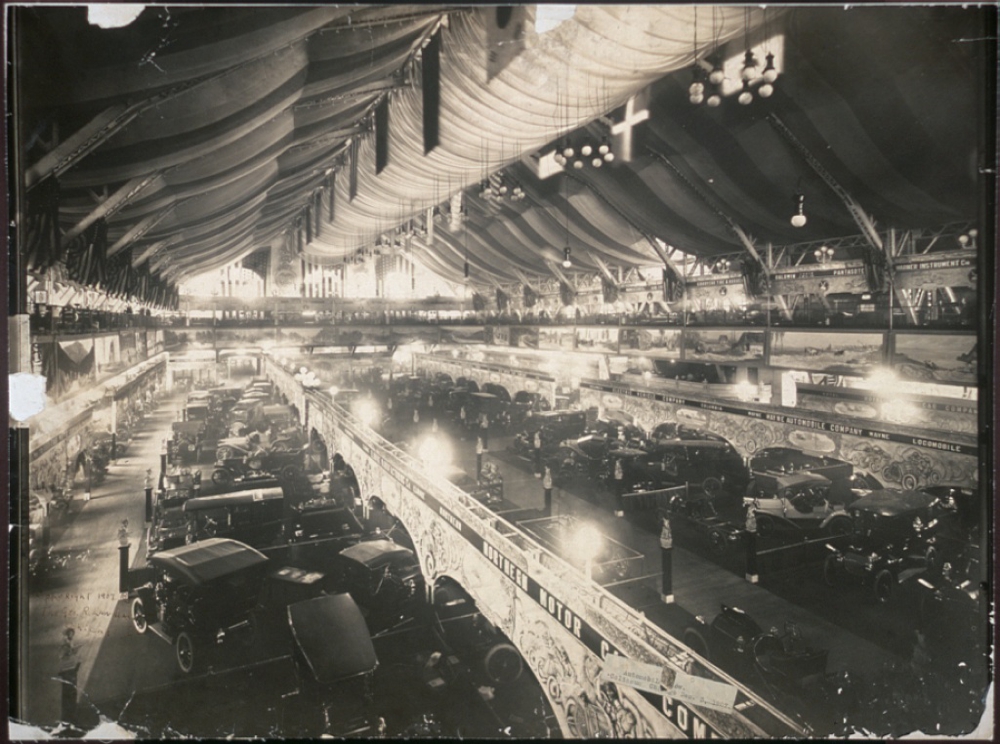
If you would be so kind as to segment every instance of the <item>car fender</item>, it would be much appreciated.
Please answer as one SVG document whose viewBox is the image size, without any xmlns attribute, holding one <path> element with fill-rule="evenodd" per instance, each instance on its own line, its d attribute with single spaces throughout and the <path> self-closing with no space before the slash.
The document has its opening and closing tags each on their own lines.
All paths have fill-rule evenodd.
<svg viewBox="0 0 1000 744">
<path fill-rule="evenodd" d="M 835 519 L 840 518 L 845 518 L 849 520 L 851 519 L 850 514 L 845 510 L 838 507 L 826 515 L 820 524 L 820 529 L 826 528 L 829 523 Z"/>
</svg>

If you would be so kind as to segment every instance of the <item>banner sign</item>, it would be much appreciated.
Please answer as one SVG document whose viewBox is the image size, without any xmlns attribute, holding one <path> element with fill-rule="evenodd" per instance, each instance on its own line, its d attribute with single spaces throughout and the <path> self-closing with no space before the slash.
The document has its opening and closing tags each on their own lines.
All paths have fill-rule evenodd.
<svg viewBox="0 0 1000 744">
<path fill-rule="evenodd" d="M 685 398 L 667 394 L 581 380 L 580 387 L 621 396 L 642 398 L 704 410 L 737 415 L 759 420 L 837 434 L 845 434 L 879 440 L 912 445 L 965 455 L 978 456 L 978 447 L 971 445 L 896 433 L 872 427 L 863 427 L 826 421 L 801 414 L 787 414 L 757 410 L 746 407 Z"/>
<path fill-rule="evenodd" d="M 898 257 L 894 263 L 894 286 L 903 289 L 933 289 L 941 287 L 974 287 L 976 283 L 974 275 L 976 260 L 974 252 L 954 251 L 946 253 L 917 256 Z"/>
</svg>

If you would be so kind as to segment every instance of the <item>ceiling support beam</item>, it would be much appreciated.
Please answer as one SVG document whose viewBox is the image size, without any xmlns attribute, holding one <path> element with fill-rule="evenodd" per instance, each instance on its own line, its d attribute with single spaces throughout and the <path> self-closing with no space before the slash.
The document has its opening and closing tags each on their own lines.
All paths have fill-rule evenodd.
<svg viewBox="0 0 1000 744">
<path fill-rule="evenodd" d="M 774 298 L 782 315 L 786 320 L 791 321 L 792 319 L 792 310 L 788 305 L 785 296 L 781 295 L 775 295 Z"/>
<path fill-rule="evenodd" d="M 669 168 L 693 194 L 700 198 L 703 202 L 725 222 L 746 250 L 762 268 L 766 278 L 770 279 L 770 269 L 758 252 L 752 238 L 706 193 L 680 170 L 671 160 L 661 153 L 651 148 L 646 149 Z"/>
<path fill-rule="evenodd" d="M 111 217 L 161 177 L 161 172 L 155 172 L 142 177 L 132 179 L 104 200 L 82 220 L 62 236 L 61 242 L 64 246 L 81 234 L 92 224 L 99 219 Z"/>
<path fill-rule="evenodd" d="M 154 214 L 147 217 L 134 226 L 113 244 L 108 249 L 107 254 L 107 258 L 111 258 L 130 244 L 144 235 L 157 224 L 174 211 L 178 204 L 174 203 Z"/>
<path fill-rule="evenodd" d="M 609 283 L 618 288 L 619 282 L 617 281 L 607 265 L 600 257 L 590 252 L 590 256 L 597 266 L 600 272 Z"/>
</svg>

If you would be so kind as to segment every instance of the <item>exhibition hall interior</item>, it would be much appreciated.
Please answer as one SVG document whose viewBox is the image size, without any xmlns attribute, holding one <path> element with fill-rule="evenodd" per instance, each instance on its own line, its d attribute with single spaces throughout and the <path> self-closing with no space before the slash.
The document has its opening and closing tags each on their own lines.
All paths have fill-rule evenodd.
<svg viewBox="0 0 1000 744">
<path fill-rule="evenodd" d="M 965 5 L 75 5 L 6 6 L 10 372 L 9 737 L 128 739 L 201 738 L 751 739 L 992 735 L 996 6 Z"/>
</svg>

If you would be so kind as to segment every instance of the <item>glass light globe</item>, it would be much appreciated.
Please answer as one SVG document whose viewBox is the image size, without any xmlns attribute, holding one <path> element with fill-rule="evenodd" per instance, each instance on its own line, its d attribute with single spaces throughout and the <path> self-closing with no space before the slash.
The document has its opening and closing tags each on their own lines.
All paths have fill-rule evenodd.
<svg viewBox="0 0 1000 744">
<path fill-rule="evenodd" d="M 806 216 L 803 214 L 796 214 L 791 217 L 790 223 L 795 227 L 802 227 L 806 224 L 807 220 Z"/>
<path fill-rule="evenodd" d="M 768 83 L 763 83 L 758 89 L 758 94 L 763 98 L 769 98 L 773 94 L 774 90 L 773 86 Z"/>
<path fill-rule="evenodd" d="M 718 107 L 721 103 L 721 97 L 717 94 L 713 94 L 707 98 L 706 102 L 708 106 L 713 107 Z"/>
<path fill-rule="evenodd" d="M 569 259 L 564 259 L 562 262 L 562 266 L 565 268 L 571 268 L 572 266 L 572 261 Z"/>
<path fill-rule="evenodd" d="M 715 85 L 721 84 L 725 78 L 725 74 L 723 70 L 719 67 L 715 67 L 710 73 L 708 77 L 709 82 Z"/>
<path fill-rule="evenodd" d="M 563 150 L 564 157 L 569 158 L 573 157 L 575 151 L 573 147 L 569 146 Z"/>
<path fill-rule="evenodd" d="M 753 101 L 753 96 L 750 91 L 744 90 L 738 97 L 739 104 L 744 105 L 748 105 Z"/>
<path fill-rule="evenodd" d="M 598 157 L 595 157 L 592 161 L 591 163 L 593 167 L 597 168 L 602 167 L 603 163 L 602 159 Z"/>
<path fill-rule="evenodd" d="M 557 153 L 555 157 L 556 162 L 560 165 L 564 166 L 567 161 L 566 157 L 561 154 L 562 153 Z"/>
<path fill-rule="evenodd" d="M 598 147 L 598 152 L 602 155 L 607 154 L 610 150 L 609 144 L 603 143 Z"/>
<path fill-rule="evenodd" d="M 611 162 L 615 159 L 615 155 L 614 153 L 609 151 L 603 156 L 605 161 L 610 163 Z"/>
<path fill-rule="evenodd" d="M 693 96 L 699 94 L 703 94 L 704 90 L 704 83 L 695 81 L 689 87 L 689 94 Z"/>
<path fill-rule="evenodd" d="M 584 165 L 584 161 L 578 159 L 574 161 L 573 165 L 574 169 L 582 169 Z"/>
<path fill-rule="evenodd" d="M 690 95 L 689 100 L 694 105 L 701 104 L 704 100 L 704 96 L 701 94 Z"/>
<path fill-rule="evenodd" d="M 589 144 L 585 144 L 585 145 L 581 147 L 581 154 L 586 157 L 586 156 L 590 156 L 594 149 Z"/>
<path fill-rule="evenodd" d="M 778 77 L 778 73 L 776 69 L 772 68 L 765 71 L 762 76 L 765 82 L 770 83 L 774 83 Z"/>
</svg>

